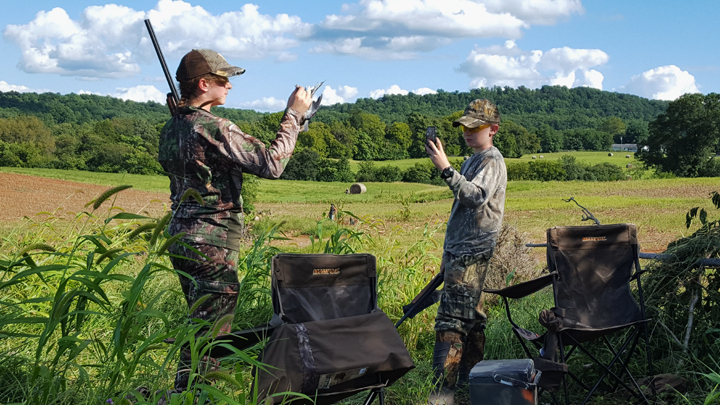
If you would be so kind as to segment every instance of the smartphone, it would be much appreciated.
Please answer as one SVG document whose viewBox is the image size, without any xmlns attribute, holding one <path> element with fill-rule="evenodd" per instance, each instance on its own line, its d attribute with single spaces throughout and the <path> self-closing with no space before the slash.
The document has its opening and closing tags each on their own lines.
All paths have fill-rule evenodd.
<svg viewBox="0 0 720 405">
<path fill-rule="evenodd" d="M 431 142 L 436 145 L 437 136 L 436 135 L 436 127 L 432 126 L 426 128 L 426 142 Z"/>
</svg>

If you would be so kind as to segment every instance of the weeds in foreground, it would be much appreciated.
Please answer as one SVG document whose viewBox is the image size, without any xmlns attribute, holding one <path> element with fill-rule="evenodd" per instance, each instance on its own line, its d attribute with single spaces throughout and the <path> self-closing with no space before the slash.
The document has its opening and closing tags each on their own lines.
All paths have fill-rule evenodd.
<svg viewBox="0 0 720 405">
<path fill-rule="evenodd" d="M 198 329 L 213 326 L 185 321 L 186 307 L 176 282 L 177 274 L 168 264 L 166 249 L 174 241 L 163 231 L 169 217 L 156 219 L 123 212 L 113 205 L 106 213 L 98 213 L 102 200 L 95 209 L 79 214 L 71 224 L 62 224 L 49 212 L 43 222 L 28 221 L 31 230 L 12 232 L 4 238 L 0 264 L 0 403 L 48 404 L 123 403 L 128 395 L 140 404 L 153 403 L 170 386 L 179 349 L 184 343 L 192 348 L 194 365 L 213 344 L 224 344 L 221 338 L 195 336 Z M 437 235 L 443 223 L 425 224 L 422 235 L 409 244 L 399 242 L 407 231 L 401 226 L 387 228 L 383 222 L 351 216 L 358 224 L 349 228 L 324 220 L 317 224 L 308 252 L 340 253 L 365 252 L 374 254 L 378 259 L 380 306 L 395 321 L 402 315 L 402 305 L 410 301 L 439 270 L 440 258 L 430 252 L 437 251 Z M 282 251 L 271 243 L 283 237 L 278 233 L 282 224 L 273 224 L 257 231 L 255 243 L 242 251 L 239 269 L 242 279 L 234 328 L 241 329 L 267 322 L 271 314 L 269 279 L 271 257 Z M 238 351 L 224 360 L 219 372 L 205 374 L 193 372 L 197 390 L 170 397 L 173 404 L 210 398 L 217 403 L 253 404 L 257 394 L 250 389 L 257 347 L 246 352 Z M 405 322 L 399 330 L 418 367 L 388 390 L 388 402 L 396 404 L 414 403 L 426 396 L 430 386 L 430 355 L 432 351 L 434 307 Z M 521 348 L 512 340 L 500 306 L 490 304 L 486 309 L 491 319 L 488 330 L 487 358 L 496 359 L 522 357 Z M 507 261 L 523 252 L 517 230 L 508 229 L 507 243 L 499 242 L 495 257 L 502 258 L 505 245 L 507 259 L 501 259 L 501 283 L 523 281 L 520 269 L 529 266 L 524 260 L 513 264 Z M 711 403 L 718 400 L 718 375 L 687 361 L 684 369 L 705 371 L 705 383 L 697 382 L 693 394 L 685 394 L 687 403 Z M 524 325 L 536 324 L 537 312 L 550 306 L 551 295 L 540 295 L 514 305 L 518 313 L 513 315 Z M 710 326 L 701 337 L 715 339 L 716 331 Z M 661 350 L 668 341 L 657 335 L 653 339 Z M 148 399 L 134 388 L 142 385 L 148 388 Z M 344 403 L 356 403 L 365 397 L 361 395 Z M 167 338 L 175 338 L 175 344 L 164 343 Z M 703 294 L 710 294 L 703 281 Z M 686 287 L 674 291 L 684 295 Z"/>
<path fill-rule="evenodd" d="M 79 213 L 65 228 L 73 231 L 61 237 L 48 238 L 49 243 L 38 243 L 35 236 L 19 232 L 5 238 L 0 263 L 0 293 L 2 297 L 0 312 L 0 377 L 8 383 L 0 391 L 0 402 L 22 402 L 27 404 L 120 402 L 138 383 L 164 391 L 180 347 L 187 344 L 193 350 L 193 364 L 196 368 L 198 359 L 217 342 L 207 344 L 211 336 L 195 338 L 199 329 L 210 325 L 181 321 L 186 312 L 178 310 L 179 292 L 173 290 L 166 280 L 176 278 L 176 271 L 167 266 L 167 248 L 183 235 L 170 237 L 165 230 L 171 214 L 159 219 L 124 212 L 113 205 L 104 215 L 97 212 L 102 204 L 127 187 L 117 187 L 107 191 L 92 202 L 92 210 Z M 226 369 L 211 375 L 191 374 L 204 394 L 227 399 L 229 394 L 217 393 L 217 389 L 203 383 L 210 379 L 222 380 L 224 386 L 244 388 Z M 227 362 L 257 363 L 245 353 L 236 351 Z M 175 344 L 164 343 L 167 338 L 174 338 Z"/>
</svg>

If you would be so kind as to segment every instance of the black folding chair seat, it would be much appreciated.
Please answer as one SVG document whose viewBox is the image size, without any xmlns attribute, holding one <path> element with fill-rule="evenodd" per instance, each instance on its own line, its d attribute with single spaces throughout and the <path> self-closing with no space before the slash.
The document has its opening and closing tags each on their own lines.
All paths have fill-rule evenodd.
<svg viewBox="0 0 720 405">
<path fill-rule="evenodd" d="M 527 356 L 542 362 L 558 361 L 564 364 L 577 348 L 590 358 L 603 370 L 598 380 L 590 386 L 585 384 L 574 373 L 569 375 L 589 392 L 582 403 L 586 403 L 608 376 L 612 379 L 614 389 L 621 386 L 643 402 L 650 403 L 627 368 L 628 363 L 642 334 L 647 348 L 648 340 L 646 326 L 647 322 L 640 281 L 639 249 L 636 226 L 632 224 L 607 225 L 572 227 L 553 227 L 547 231 L 547 258 L 549 273 L 539 278 L 498 290 L 484 290 L 489 293 L 500 295 L 503 299 L 509 321 Z M 554 308 L 542 312 L 540 322 L 549 331 L 541 335 L 521 327 L 512 320 L 508 299 L 520 299 L 551 285 L 553 289 Z M 614 358 L 608 362 L 603 362 L 583 345 L 594 341 L 601 341 Z M 608 336 L 625 331 L 629 331 L 620 344 L 612 345 Z M 525 342 L 530 342 L 537 349 L 543 348 L 545 352 L 540 358 L 532 353 Z M 562 379 L 566 401 L 569 405 L 567 381 L 563 374 Z M 639 301 L 635 299 L 629 282 L 636 282 Z M 652 362 L 648 354 L 648 374 L 652 376 Z"/>
<path fill-rule="evenodd" d="M 375 256 L 367 254 L 335 255 L 330 254 L 280 254 L 272 258 L 272 298 L 275 324 L 280 320 L 259 360 L 271 366 L 258 371 L 258 385 L 261 402 L 272 397 L 270 404 L 288 400 L 298 404 L 331 404 L 363 390 L 376 390 L 383 402 L 382 388 L 389 386 L 414 367 L 411 357 L 391 320 L 377 307 L 377 277 Z M 303 392 L 313 400 L 300 400 L 296 397 L 272 396 L 283 391 Z"/>
</svg>

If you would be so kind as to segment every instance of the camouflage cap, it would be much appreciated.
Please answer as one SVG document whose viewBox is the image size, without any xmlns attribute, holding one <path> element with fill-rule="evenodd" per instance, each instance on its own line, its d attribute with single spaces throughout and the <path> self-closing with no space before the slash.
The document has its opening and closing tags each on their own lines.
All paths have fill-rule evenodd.
<svg viewBox="0 0 720 405">
<path fill-rule="evenodd" d="M 453 122 L 452 126 L 456 127 L 460 125 L 463 125 L 468 128 L 475 128 L 485 123 L 494 124 L 500 124 L 500 113 L 496 105 L 487 99 L 477 99 L 472 101 L 465 110 L 463 116 Z"/>
<path fill-rule="evenodd" d="M 181 82 L 190 80 L 196 77 L 209 73 L 225 77 L 230 77 L 243 74 L 246 69 L 230 65 L 221 54 L 209 49 L 193 49 L 184 56 L 181 61 L 176 73 L 176 79 Z"/>
</svg>

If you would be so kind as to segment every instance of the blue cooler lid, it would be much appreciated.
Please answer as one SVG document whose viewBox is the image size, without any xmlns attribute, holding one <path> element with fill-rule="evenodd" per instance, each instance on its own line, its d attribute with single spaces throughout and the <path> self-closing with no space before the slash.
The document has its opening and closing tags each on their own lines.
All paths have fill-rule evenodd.
<svg viewBox="0 0 720 405">
<path fill-rule="evenodd" d="M 531 383 L 534 376 L 534 362 L 530 359 L 509 359 L 507 360 L 488 360 L 482 361 L 475 365 L 470 372 L 469 377 L 472 384 L 497 383 L 496 375 L 504 376 L 527 383 Z"/>
</svg>

